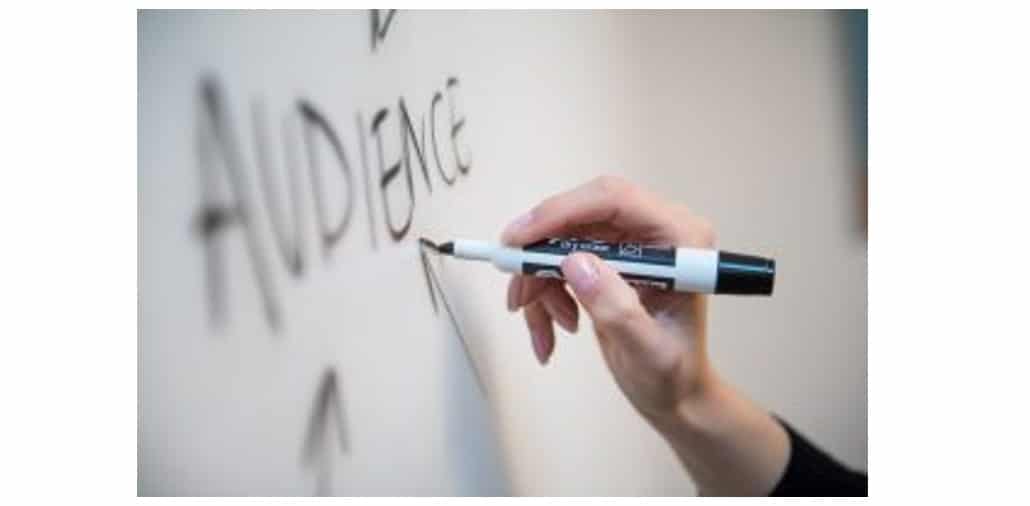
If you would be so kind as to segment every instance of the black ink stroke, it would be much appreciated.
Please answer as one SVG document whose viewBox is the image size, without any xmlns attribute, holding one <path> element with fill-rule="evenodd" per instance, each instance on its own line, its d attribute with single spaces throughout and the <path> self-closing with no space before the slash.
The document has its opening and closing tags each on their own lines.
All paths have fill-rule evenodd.
<svg viewBox="0 0 1030 506">
<path fill-rule="evenodd" d="M 406 171 L 410 174 L 412 169 L 410 164 L 411 146 L 412 142 L 414 145 L 414 151 L 420 164 L 428 192 L 432 194 L 432 188 L 428 171 L 428 167 L 423 152 L 423 148 L 425 145 L 425 122 L 423 117 L 421 122 L 420 131 L 421 143 L 415 133 L 408 110 L 403 99 L 401 97 L 398 102 L 398 106 L 400 113 L 400 132 L 402 143 L 402 159 Z"/>
<path fill-rule="evenodd" d="M 201 179 L 203 200 L 195 222 L 201 239 L 206 247 L 207 268 L 209 275 L 209 296 L 211 300 L 212 316 L 218 320 L 223 314 L 224 281 L 222 248 L 217 245 L 221 234 L 234 225 L 242 226 L 247 249 L 260 292 L 266 319 L 271 327 L 277 331 L 281 326 L 279 306 L 275 296 L 267 260 L 258 240 L 252 203 L 247 194 L 249 186 L 243 167 L 243 160 L 225 101 L 218 83 L 212 78 L 203 78 L 200 85 L 200 118 L 198 126 L 198 165 L 202 173 Z M 217 179 L 213 173 L 216 157 L 221 159 L 229 184 L 232 203 L 227 205 L 215 202 L 217 190 Z"/>
<path fill-rule="evenodd" d="M 439 103 L 443 101 L 443 96 L 441 92 L 436 91 L 432 99 L 430 109 L 430 125 L 431 139 L 434 157 L 436 165 L 441 177 L 448 186 L 452 186 L 457 178 L 457 171 L 453 175 L 449 177 L 444 170 L 441 162 L 436 131 L 436 109 Z"/>
<path fill-rule="evenodd" d="M 359 111 L 356 115 L 356 124 L 359 137 L 360 154 L 362 163 L 365 195 L 366 202 L 371 244 L 373 251 L 378 250 L 378 242 L 376 232 L 376 225 L 371 184 L 372 176 L 370 172 L 371 168 L 368 162 L 364 124 L 362 116 Z"/>
<path fill-rule="evenodd" d="M 343 146 L 335 130 L 322 114 L 308 101 L 302 100 L 297 105 L 306 125 L 303 132 L 308 152 L 312 183 L 313 195 L 316 207 L 316 216 L 321 232 L 323 252 L 327 257 L 332 248 L 343 236 L 348 227 L 352 215 L 354 198 L 354 186 L 351 168 Z M 343 218 L 334 226 L 330 225 L 322 191 L 323 185 L 321 179 L 316 147 L 314 141 L 313 136 L 316 129 L 322 132 L 324 138 L 329 141 L 331 147 L 338 161 L 346 182 L 347 192 L 347 200 Z"/>
<path fill-rule="evenodd" d="M 440 246 L 434 242 L 424 237 L 420 237 L 418 240 L 420 247 L 429 249 L 437 253 L 441 252 Z"/>
<path fill-rule="evenodd" d="M 288 271 L 295 277 L 299 277 L 303 272 L 303 249 L 302 204 L 298 165 L 289 134 L 288 121 L 284 119 L 282 132 L 285 160 L 284 165 L 289 183 L 289 191 L 292 210 L 289 219 L 291 232 L 286 232 L 284 213 L 279 200 L 279 194 L 273 182 L 271 157 L 268 152 L 270 146 L 265 109 L 262 102 L 256 100 L 252 106 L 255 146 L 257 154 L 257 164 L 260 169 L 262 187 L 265 197 L 274 237 L 279 251 Z"/>
<path fill-rule="evenodd" d="M 463 174 L 467 174 L 470 169 L 470 164 L 464 163 L 461 158 L 458 146 L 458 136 L 466 124 L 466 120 L 463 116 L 460 118 L 456 118 L 455 105 L 456 100 L 452 92 L 458 87 L 459 83 L 458 79 L 452 76 L 447 79 L 446 85 L 449 101 L 448 101 L 451 120 L 451 139 L 456 163 L 459 171 Z"/>
<path fill-rule="evenodd" d="M 399 175 L 403 164 L 399 159 L 387 168 L 383 153 L 382 136 L 380 128 L 388 116 L 388 108 L 381 108 L 373 118 L 371 126 L 371 133 L 375 137 L 379 164 L 380 180 L 380 190 L 383 203 L 385 220 L 392 239 L 396 242 L 401 240 L 407 233 L 412 223 L 414 211 L 414 186 L 410 170 L 406 172 L 406 180 L 408 187 L 409 208 L 404 223 L 399 228 L 395 227 L 390 210 L 388 191 L 389 184 Z"/>
<path fill-rule="evenodd" d="M 439 305 L 437 301 L 437 294 L 445 310 L 453 328 L 458 337 L 467 361 L 472 371 L 481 392 L 486 396 L 488 392 L 481 374 L 472 355 L 471 350 L 440 284 L 439 279 L 434 270 L 427 250 L 435 253 L 438 248 L 433 242 L 421 237 L 419 251 L 431 302 L 435 313 L 439 315 Z"/>
<path fill-rule="evenodd" d="M 312 410 L 309 417 L 301 459 L 304 465 L 317 468 L 316 487 L 316 494 L 322 496 L 331 495 L 332 458 L 330 450 L 326 446 L 329 428 L 335 429 L 340 453 L 346 454 L 350 451 L 344 407 L 342 401 L 336 372 L 333 367 L 329 367 L 323 372 L 315 394 Z M 330 425 L 334 419 L 334 424 Z"/>
<path fill-rule="evenodd" d="M 376 50 L 378 43 L 382 42 L 385 38 L 390 25 L 397 9 L 389 9 L 384 19 L 380 19 L 380 13 L 381 9 L 370 9 L 371 31 L 371 45 L 373 53 Z"/>
</svg>

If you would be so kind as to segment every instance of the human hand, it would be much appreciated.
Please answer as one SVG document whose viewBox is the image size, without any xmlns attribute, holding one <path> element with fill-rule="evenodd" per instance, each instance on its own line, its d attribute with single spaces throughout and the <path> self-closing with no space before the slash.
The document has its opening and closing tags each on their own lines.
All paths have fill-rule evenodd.
<svg viewBox="0 0 1030 506">
<path fill-rule="evenodd" d="M 591 253 L 576 253 L 566 258 L 562 265 L 562 272 L 575 297 L 590 316 L 605 360 L 620 388 L 638 411 L 652 421 L 674 413 L 678 403 L 696 396 L 713 380 L 706 352 L 706 296 L 631 287 L 615 271 Z M 511 246 L 522 246 L 547 237 L 575 237 L 617 242 L 628 241 L 659 245 L 712 248 L 715 240 L 712 224 L 681 205 L 666 201 L 620 178 L 602 176 L 578 188 L 550 197 L 510 224 L 503 233 L 502 241 Z M 545 364 L 553 352 L 555 343 L 553 321 L 572 333 L 578 329 L 579 309 L 561 280 L 515 275 L 510 281 L 507 298 L 508 307 L 512 312 L 522 308 L 531 336 L 534 351 L 541 364 Z"/>
</svg>

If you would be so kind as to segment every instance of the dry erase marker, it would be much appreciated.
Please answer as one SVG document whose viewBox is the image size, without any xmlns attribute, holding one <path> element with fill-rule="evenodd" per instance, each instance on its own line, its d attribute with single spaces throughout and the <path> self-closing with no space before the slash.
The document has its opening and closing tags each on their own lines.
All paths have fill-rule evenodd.
<svg viewBox="0 0 1030 506">
<path fill-rule="evenodd" d="M 601 241 L 565 238 L 550 238 L 520 248 L 504 246 L 476 240 L 456 240 L 442 244 L 436 249 L 441 253 L 464 259 L 488 261 L 504 272 L 562 279 L 560 264 L 566 256 L 578 251 L 593 253 L 602 259 L 631 284 L 667 290 L 702 293 L 752 295 L 772 295 L 775 272 L 775 261 L 771 259 L 710 249 L 663 247 L 627 242 L 613 243 Z"/>
</svg>

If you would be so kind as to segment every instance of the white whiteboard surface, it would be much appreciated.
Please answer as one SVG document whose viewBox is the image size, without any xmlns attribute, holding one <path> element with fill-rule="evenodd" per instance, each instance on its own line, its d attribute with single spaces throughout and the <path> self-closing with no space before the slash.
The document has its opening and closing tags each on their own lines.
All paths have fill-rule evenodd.
<svg viewBox="0 0 1030 506">
<path fill-rule="evenodd" d="M 535 361 L 521 317 L 504 311 L 505 278 L 487 265 L 432 261 L 429 283 L 416 238 L 497 237 L 504 223 L 541 199 L 605 173 L 618 174 L 688 205 L 717 223 L 720 247 L 775 257 L 779 269 L 772 299 L 718 298 L 710 303 L 711 353 L 722 375 L 851 466 L 866 467 L 866 252 L 856 193 L 865 162 L 857 158 L 846 35 L 840 14 L 812 12 L 396 12 L 372 48 L 371 14 L 358 12 L 141 12 L 139 19 L 140 362 L 140 495 L 690 495 L 695 490 L 668 447 L 629 407 L 604 367 L 588 324 L 571 337 L 559 329 L 555 356 L 543 369 Z M 386 108 L 379 132 L 386 167 L 402 153 L 402 99 L 428 169 L 411 156 L 411 199 L 403 167 L 384 192 L 373 121 Z M 302 268 L 296 275 L 276 240 L 278 231 L 299 230 Z M 233 187 L 249 211 L 245 216 L 210 211 L 233 202 Z M 349 215 L 342 232 L 325 247 L 318 216 L 332 228 Z M 341 163 L 331 141 L 310 111 L 329 124 L 347 161 Z M 410 209 L 410 228 L 392 240 L 389 227 L 401 228 Z M 298 195 L 299 227 L 293 228 L 293 195 Z"/>
</svg>

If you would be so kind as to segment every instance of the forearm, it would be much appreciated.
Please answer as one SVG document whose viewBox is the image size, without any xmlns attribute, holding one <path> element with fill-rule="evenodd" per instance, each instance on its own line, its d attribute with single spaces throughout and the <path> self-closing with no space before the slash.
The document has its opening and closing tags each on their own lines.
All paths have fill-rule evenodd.
<svg viewBox="0 0 1030 506">
<path fill-rule="evenodd" d="M 695 482 L 700 495 L 767 495 L 773 490 L 786 469 L 790 454 L 790 439 L 784 428 L 769 414 L 716 377 L 705 381 L 705 385 L 680 402 L 675 412 L 660 418 L 650 417 L 650 421 L 669 443 Z"/>
</svg>

